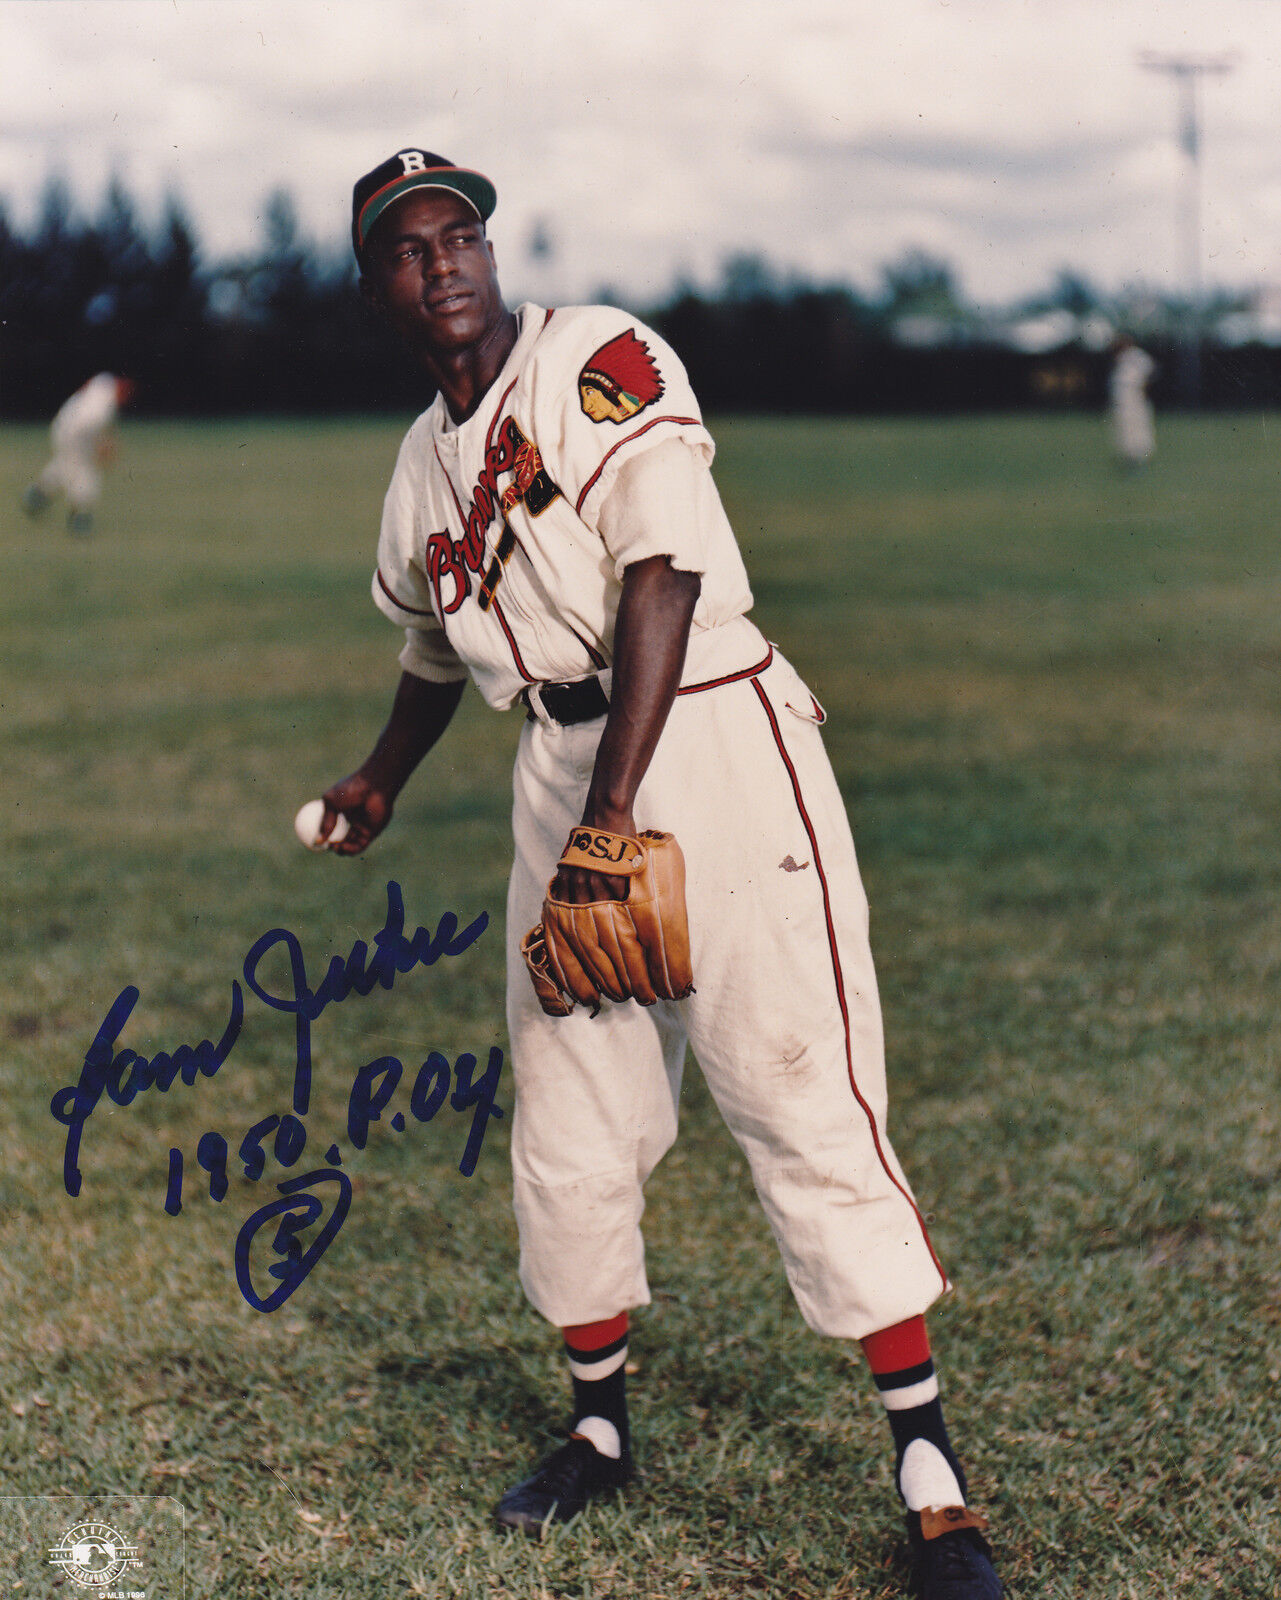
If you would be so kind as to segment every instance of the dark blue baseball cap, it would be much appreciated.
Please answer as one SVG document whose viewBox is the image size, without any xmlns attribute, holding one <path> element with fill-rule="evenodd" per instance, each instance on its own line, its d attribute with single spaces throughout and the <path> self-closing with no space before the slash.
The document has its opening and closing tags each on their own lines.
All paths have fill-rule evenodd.
<svg viewBox="0 0 1281 1600">
<path fill-rule="evenodd" d="M 411 146 L 401 150 L 358 180 L 353 189 L 352 218 L 352 242 L 359 261 L 371 229 L 386 209 L 405 194 L 417 189 L 434 188 L 452 191 L 462 197 L 475 211 L 482 221 L 487 221 L 496 206 L 496 191 L 490 180 L 478 172 L 458 167 L 443 156 Z"/>
</svg>

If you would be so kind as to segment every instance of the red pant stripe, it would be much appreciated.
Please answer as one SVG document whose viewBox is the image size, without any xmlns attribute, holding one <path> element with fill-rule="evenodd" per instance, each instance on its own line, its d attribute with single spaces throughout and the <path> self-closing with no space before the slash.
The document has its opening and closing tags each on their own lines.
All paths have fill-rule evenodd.
<svg viewBox="0 0 1281 1600">
<path fill-rule="evenodd" d="M 878 1157 L 885 1173 L 911 1206 L 931 1257 L 945 1287 L 948 1281 L 935 1252 L 919 1208 L 886 1161 L 875 1119 L 857 1084 L 853 1066 L 849 1016 L 831 906 L 829 889 L 814 829 L 803 800 L 796 771 L 786 749 L 774 710 L 758 680 L 754 678 L 751 682 L 769 721 L 776 746 L 788 772 L 796 804 L 810 842 L 814 862 L 821 886 L 830 953 L 838 1000 L 844 1024 L 847 1075 L 851 1090 L 867 1121 Z"/>
</svg>

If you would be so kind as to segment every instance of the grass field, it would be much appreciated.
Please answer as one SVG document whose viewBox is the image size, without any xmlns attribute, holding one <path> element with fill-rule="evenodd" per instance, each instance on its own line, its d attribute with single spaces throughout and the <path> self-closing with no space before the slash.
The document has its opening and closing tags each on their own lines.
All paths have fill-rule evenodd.
<svg viewBox="0 0 1281 1600">
<path fill-rule="evenodd" d="M 362 759 L 390 699 L 398 641 L 367 597 L 377 511 L 400 431 L 388 423 L 244 424 L 128 426 L 94 541 L 21 519 L 17 493 L 42 460 L 43 434 L 10 428 L 0 440 L 4 775 L 3 1161 L 0 1459 L 6 1496 L 66 1495 L 67 1518 L 105 1494 L 168 1496 L 184 1504 L 190 1597 L 889 1597 L 901 1593 L 903 1548 L 883 1420 L 857 1358 L 808 1334 L 794 1309 L 742 1163 L 690 1067 L 682 1140 L 651 1183 L 647 1230 L 655 1305 L 636 1317 L 631 1387 L 641 1475 L 634 1492 L 534 1546 L 490 1531 L 490 1504 L 564 1424 L 568 1396 L 555 1337 L 518 1298 L 503 1122 L 491 1124 L 474 1177 L 457 1170 L 470 1117 L 448 1110 L 350 1150 L 344 1122 L 353 1075 L 371 1059 L 503 1048 L 501 930 L 515 716 L 496 718 L 472 695 L 374 851 L 354 863 L 306 855 L 292 838 L 293 809 Z M 931 1319 L 949 1416 L 1013 1596 L 1061 1599 L 1281 1595 L 1276 1458 L 1281 1370 L 1278 836 L 1281 735 L 1281 422 L 1247 417 L 1166 421 L 1155 466 L 1134 482 L 1114 478 L 1094 419 L 724 424 L 718 474 L 754 577 L 758 618 L 817 689 L 871 896 L 891 1060 L 892 1132 L 957 1287 Z M 261 1315 L 238 1293 L 232 1255 L 241 1224 L 277 1194 L 278 1164 L 213 1204 L 195 1150 L 207 1129 L 230 1141 L 290 1101 L 294 1021 L 250 999 L 241 1038 L 218 1077 L 95 1112 L 84 1133 L 80 1197 L 62 1191 L 62 1132 L 48 1112 L 125 985 L 141 994 L 121 1041 L 145 1056 L 220 1035 L 247 949 L 267 929 L 296 932 L 311 976 L 381 926 L 388 879 L 402 884 L 410 927 L 490 912 L 493 925 L 468 952 L 326 1011 L 314 1026 L 315 1080 L 304 1172 L 338 1141 L 355 1190 L 346 1226 L 281 1310 Z M 0 1536 L 11 1594 L 52 1594 L 56 1568 L 14 1536 Z M 182 1214 L 164 1212 L 169 1147 L 186 1152 Z"/>
</svg>

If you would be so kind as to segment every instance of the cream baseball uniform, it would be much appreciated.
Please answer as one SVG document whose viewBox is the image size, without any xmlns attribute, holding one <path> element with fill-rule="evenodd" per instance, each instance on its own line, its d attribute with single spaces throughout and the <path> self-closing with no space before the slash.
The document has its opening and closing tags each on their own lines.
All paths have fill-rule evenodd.
<svg viewBox="0 0 1281 1600">
<path fill-rule="evenodd" d="M 844 807 L 818 732 L 824 713 L 794 670 L 746 616 L 752 600 L 743 563 L 708 469 L 714 448 L 679 360 L 652 330 L 606 306 L 548 310 L 523 305 L 516 347 L 472 418 L 454 427 L 440 397 L 407 433 L 386 499 L 372 594 L 383 613 L 406 629 L 402 667 L 434 682 L 471 676 L 491 706 L 529 705 L 514 771 L 514 861 L 507 906 L 508 1015 L 516 1093 L 512 1153 L 523 1287 L 536 1308 L 558 1327 L 595 1321 L 649 1302 L 640 1225 L 643 1183 L 676 1137 L 679 1082 L 688 1039 L 728 1126 L 745 1153 L 803 1316 L 817 1332 L 855 1339 L 924 1311 L 947 1285 L 888 1139 L 881 1023 L 864 898 Z M 634 804 L 637 827 L 671 830 L 684 850 L 695 995 L 644 1009 L 633 1001 L 553 1019 L 540 1011 L 519 952 L 571 827 L 579 823 L 605 716 L 562 727 L 542 707 L 538 685 L 598 677 L 608 691 L 614 623 L 627 565 L 656 554 L 702 578 L 680 690 Z"/>
<path fill-rule="evenodd" d="M 61 489 L 72 509 L 83 512 L 93 510 L 101 490 L 102 474 L 96 456 L 97 448 L 105 432 L 115 420 L 118 412 L 118 381 L 111 373 L 100 373 L 89 380 L 66 401 L 55 415 L 50 428 L 53 455 L 35 483 L 44 495 L 51 496 Z"/>
<path fill-rule="evenodd" d="M 1155 449 L 1154 414 L 1146 389 L 1156 367 L 1152 358 L 1137 346 L 1129 345 L 1118 354 L 1110 375 L 1109 384 L 1114 451 L 1122 461 L 1137 465 L 1150 459 Z"/>
</svg>

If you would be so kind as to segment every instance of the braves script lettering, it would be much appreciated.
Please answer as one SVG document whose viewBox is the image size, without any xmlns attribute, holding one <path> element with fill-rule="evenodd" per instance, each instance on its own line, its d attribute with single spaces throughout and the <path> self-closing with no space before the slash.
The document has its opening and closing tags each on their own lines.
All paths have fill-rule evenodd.
<svg viewBox="0 0 1281 1600">
<path fill-rule="evenodd" d="M 427 569 L 440 615 L 456 612 L 471 592 L 471 573 L 479 574 L 484 562 L 484 540 L 498 504 L 497 481 L 499 474 L 515 469 L 518 449 L 526 442 L 514 419 L 508 416 L 486 450 L 480 477 L 474 489 L 470 506 L 465 516 L 463 536 L 455 541 L 446 530 L 433 534 L 427 539 L 426 554 Z M 447 577 L 453 580 L 454 588 L 449 603 L 444 602 L 441 583 Z"/>
</svg>

